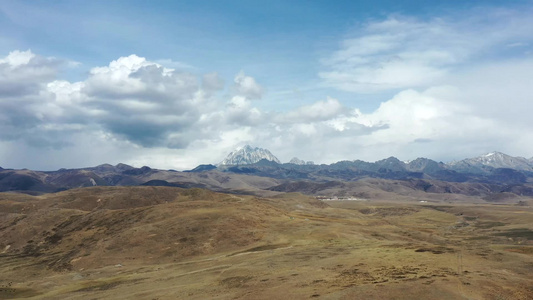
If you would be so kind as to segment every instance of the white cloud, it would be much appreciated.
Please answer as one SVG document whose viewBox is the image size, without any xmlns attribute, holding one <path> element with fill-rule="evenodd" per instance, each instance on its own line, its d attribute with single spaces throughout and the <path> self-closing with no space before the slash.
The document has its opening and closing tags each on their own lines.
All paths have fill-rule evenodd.
<svg viewBox="0 0 533 300">
<path fill-rule="evenodd" d="M 454 15 L 424 20 L 401 16 L 392 16 L 383 21 L 373 21 L 364 25 L 354 33 L 354 37 L 342 41 L 340 49 L 322 61 L 326 69 L 319 74 L 326 85 L 343 90 L 361 93 L 371 93 L 384 90 L 425 87 L 444 84 L 453 73 L 474 61 L 490 61 L 509 49 L 509 45 L 525 45 L 533 40 L 533 36 L 525 29 L 533 26 L 530 9 L 515 11 L 499 9 L 485 10 L 479 9 L 467 17 L 463 15 Z"/>
<path fill-rule="evenodd" d="M 14 69 L 22 65 L 27 65 L 35 56 L 36 55 L 31 52 L 31 50 L 23 51 L 16 50 L 11 52 L 5 57 L 6 58 L 0 60 L 0 64 L 4 63 L 11 67 L 11 69 Z"/>
<path fill-rule="evenodd" d="M 233 96 L 228 104 L 225 116 L 228 122 L 237 124 L 246 125 L 252 125 L 260 123 L 262 120 L 262 113 L 256 108 L 251 106 L 251 102 L 244 97 L 240 96 Z"/>
<path fill-rule="evenodd" d="M 246 97 L 250 99 L 260 99 L 263 94 L 263 88 L 257 83 L 253 77 L 247 76 L 245 75 L 244 71 L 240 71 L 234 78 L 234 86 L 237 92 L 237 94 Z"/>
<path fill-rule="evenodd" d="M 0 97 L 13 97 L 18 98 L 22 96 L 34 95 L 39 93 L 42 85 L 55 78 L 59 67 L 63 61 L 52 58 L 46 58 L 33 54 L 31 50 L 23 51 L 11 51 L 5 58 L 0 59 Z"/>
<path fill-rule="evenodd" d="M 109 66 L 93 68 L 90 72 L 90 76 L 86 82 L 84 92 L 91 96 L 102 97 L 125 98 L 130 97 L 145 98 L 149 101 L 155 97 L 159 100 L 168 99 L 180 99 L 189 98 L 198 88 L 196 77 L 188 73 L 180 73 L 149 61 L 142 57 L 135 55 L 130 55 L 111 62 Z"/>
<path fill-rule="evenodd" d="M 312 122 L 328 120 L 348 111 L 338 100 L 329 97 L 324 101 L 319 101 L 310 105 L 300 107 L 294 111 L 289 112 L 285 114 L 281 114 L 277 119 L 278 122 L 290 123 L 299 122 Z"/>
</svg>

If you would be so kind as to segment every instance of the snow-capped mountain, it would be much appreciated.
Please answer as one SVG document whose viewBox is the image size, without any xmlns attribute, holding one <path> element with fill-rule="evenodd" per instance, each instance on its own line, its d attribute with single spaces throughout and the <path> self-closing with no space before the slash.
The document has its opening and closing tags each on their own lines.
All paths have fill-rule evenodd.
<svg viewBox="0 0 533 300">
<path fill-rule="evenodd" d="M 533 171 L 533 166 L 529 160 L 525 158 L 521 157 L 515 157 L 499 152 L 494 151 L 474 158 L 470 158 L 455 162 L 448 163 L 452 169 L 461 169 L 471 167 L 484 168 L 482 167 L 503 168 L 509 168 L 518 170 L 529 171 Z"/>
<path fill-rule="evenodd" d="M 243 148 L 237 149 L 229 154 L 219 165 L 236 165 L 251 164 L 256 163 L 263 159 L 281 164 L 280 163 L 279 159 L 274 156 L 269 150 L 261 148 L 255 147 L 254 148 L 246 144 Z"/>
<path fill-rule="evenodd" d="M 307 163 L 303 160 L 299 159 L 296 157 L 292 158 L 289 162 L 289 164 L 301 165 L 305 165 Z"/>
</svg>

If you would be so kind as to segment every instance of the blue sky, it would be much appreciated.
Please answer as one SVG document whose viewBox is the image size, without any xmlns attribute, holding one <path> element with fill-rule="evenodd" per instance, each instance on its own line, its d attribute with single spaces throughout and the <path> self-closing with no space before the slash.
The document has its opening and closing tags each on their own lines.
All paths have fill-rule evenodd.
<svg viewBox="0 0 533 300">
<path fill-rule="evenodd" d="M 341 91 L 321 89 L 317 75 L 321 68 L 320 60 L 335 50 L 342 39 L 351 36 L 361 24 L 393 15 L 417 16 L 423 20 L 444 15 L 457 15 L 466 11 L 501 5 L 502 1 L 444 1 L 440 4 L 428 1 L 154 1 L 9 1 L 2 3 L 4 15 L 0 24 L 9 43 L 3 43 L 2 52 L 7 53 L 15 49 L 31 49 L 40 55 L 59 57 L 82 63 L 79 68 L 65 70 L 65 78 L 71 80 L 82 80 L 90 68 L 107 64 L 118 57 L 134 54 L 153 60 L 168 60 L 191 67 L 197 74 L 215 71 L 228 78 L 243 69 L 268 88 L 270 101 L 260 103 L 266 108 L 275 109 L 279 106 L 292 107 L 328 96 L 353 99 L 353 104 L 364 110 L 374 109 L 379 98 L 388 95 L 379 96 L 346 94 Z M 296 100 L 285 102 L 286 92 L 299 91 L 293 94 Z M 513 1 L 515 7 L 526 6 L 532 1 Z M 313 89 L 309 94 L 301 91 L 307 89 Z"/>
<path fill-rule="evenodd" d="M 529 89 L 532 77 L 533 1 L 327 1 L 1 1 L 0 6 L 0 88 L 0 128 L 0 166 L 51 169 L 120 162 L 164 168 L 185 169 L 200 163 L 216 163 L 234 148 L 248 143 L 269 149 L 284 162 L 294 156 L 323 163 L 344 159 L 376 160 L 393 155 L 405 160 L 423 156 L 446 161 L 496 150 L 527 157 L 533 156 L 532 122 L 526 112 L 533 109 Z M 84 150 L 90 143 L 107 150 L 105 155 Z M 86 159 L 81 162 L 76 155 L 81 153 Z"/>
</svg>

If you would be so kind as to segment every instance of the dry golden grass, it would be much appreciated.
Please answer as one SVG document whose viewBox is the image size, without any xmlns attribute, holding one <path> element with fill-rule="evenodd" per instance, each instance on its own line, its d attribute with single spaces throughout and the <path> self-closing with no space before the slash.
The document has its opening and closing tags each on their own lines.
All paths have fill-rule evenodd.
<svg viewBox="0 0 533 300">
<path fill-rule="evenodd" d="M 1 299 L 310 299 L 533 299 L 533 263 L 532 248 L 533 210 L 526 206 L 432 203 L 381 201 L 320 202 L 312 198 L 298 194 L 285 194 L 270 198 L 215 193 L 198 189 L 187 190 L 163 187 L 99 188 L 74 190 L 37 197 L 0 194 L 0 293 Z"/>
</svg>

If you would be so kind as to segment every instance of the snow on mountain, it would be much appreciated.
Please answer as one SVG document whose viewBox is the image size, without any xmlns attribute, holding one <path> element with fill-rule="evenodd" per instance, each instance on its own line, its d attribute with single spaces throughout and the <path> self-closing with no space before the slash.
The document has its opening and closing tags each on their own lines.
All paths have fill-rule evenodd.
<svg viewBox="0 0 533 300">
<path fill-rule="evenodd" d="M 481 167 L 485 166 L 495 168 L 509 168 L 519 170 L 529 171 L 533 171 L 533 167 L 528 159 L 521 157 L 515 157 L 499 152 L 494 151 L 474 158 L 470 158 L 448 164 L 453 168 L 458 168 L 456 167 L 464 168 L 468 166 L 477 167 Z"/>
<path fill-rule="evenodd" d="M 229 154 L 219 165 L 236 165 L 251 164 L 256 163 L 263 159 L 281 164 L 280 163 L 279 159 L 274 156 L 269 150 L 261 148 L 256 147 L 252 148 L 251 146 L 247 145 L 242 148 L 237 149 Z"/>
<path fill-rule="evenodd" d="M 296 157 L 292 158 L 289 162 L 289 164 L 304 165 L 307 163 L 303 160 L 299 159 Z"/>
</svg>

